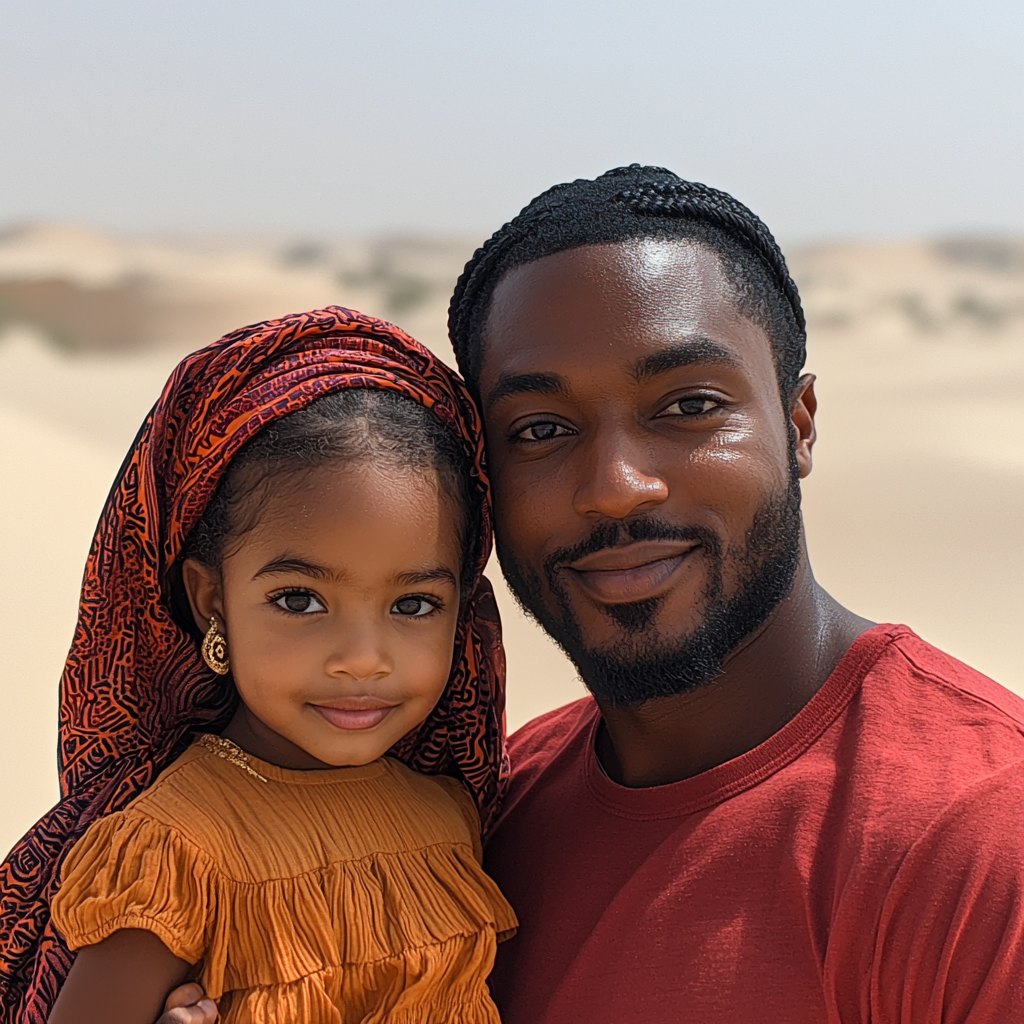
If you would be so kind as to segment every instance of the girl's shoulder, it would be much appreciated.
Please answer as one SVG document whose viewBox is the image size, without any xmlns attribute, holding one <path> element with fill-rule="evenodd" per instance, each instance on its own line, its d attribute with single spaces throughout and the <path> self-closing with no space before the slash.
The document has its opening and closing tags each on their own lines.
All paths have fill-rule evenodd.
<svg viewBox="0 0 1024 1024">
<path fill-rule="evenodd" d="M 148 814 L 143 800 L 95 821 L 71 850 L 61 866 L 61 885 L 51 901 L 52 920 L 72 950 L 102 941 L 121 928 L 139 928 L 154 932 L 175 955 L 192 964 L 202 957 L 209 894 L 216 888 L 219 869 L 216 859 L 162 817 L 158 790 L 150 803 L 157 814 Z"/>
<path fill-rule="evenodd" d="M 214 753 L 215 747 L 201 735 L 169 766 L 161 773 L 153 784 L 130 803 L 120 814 L 127 821 L 149 821 L 174 832 L 208 853 L 214 853 L 225 833 L 224 827 L 241 811 L 245 813 L 246 800 L 253 788 L 243 764 L 244 754 L 236 762 Z"/>
<path fill-rule="evenodd" d="M 216 872 L 219 858 L 217 830 L 210 827 L 210 822 L 231 800 L 232 784 L 231 773 L 219 769 L 215 758 L 205 757 L 199 744 L 193 744 L 157 778 L 153 784 L 123 809 L 109 814 L 93 822 L 72 849 L 62 866 L 62 896 L 80 881 L 96 881 L 100 865 L 118 865 L 130 874 L 146 874 L 168 856 L 186 873 L 198 877 Z"/>
<path fill-rule="evenodd" d="M 448 832 L 453 840 L 471 846 L 477 859 L 481 860 L 481 824 L 478 809 L 466 785 L 457 779 L 443 775 L 421 775 L 394 759 L 386 757 L 385 761 L 396 786 L 405 791 L 408 798 L 402 812 L 410 817 L 413 827 L 435 828 L 439 825 Z"/>
</svg>

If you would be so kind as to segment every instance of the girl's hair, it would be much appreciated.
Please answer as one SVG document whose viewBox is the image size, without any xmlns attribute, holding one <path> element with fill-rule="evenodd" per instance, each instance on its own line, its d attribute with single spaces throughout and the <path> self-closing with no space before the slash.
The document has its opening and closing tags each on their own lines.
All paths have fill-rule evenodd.
<svg viewBox="0 0 1024 1024">
<path fill-rule="evenodd" d="M 239 451 L 219 484 L 201 518 L 188 537 L 172 580 L 172 599 L 176 618 L 194 634 L 196 629 L 180 584 L 180 564 L 188 557 L 219 570 L 227 544 L 255 528 L 275 484 L 332 463 L 371 464 L 398 471 L 437 472 L 440 495 L 451 504 L 462 556 L 461 582 L 464 593 L 474 581 L 479 541 L 480 495 L 471 477 L 472 463 L 461 442 L 437 416 L 415 400 L 394 392 L 362 387 L 327 395 L 267 426 Z"/>
</svg>

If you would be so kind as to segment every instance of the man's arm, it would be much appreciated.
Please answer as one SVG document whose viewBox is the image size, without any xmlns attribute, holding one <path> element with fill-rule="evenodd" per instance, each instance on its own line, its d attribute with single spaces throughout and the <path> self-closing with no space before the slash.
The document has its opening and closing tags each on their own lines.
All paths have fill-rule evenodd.
<svg viewBox="0 0 1024 1024">
<path fill-rule="evenodd" d="M 193 967 L 174 955 L 155 934 L 141 929 L 125 929 L 116 932 L 107 939 L 79 951 L 48 1019 L 49 1024 L 149 1024 L 161 1013 L 167 991 L 183 984 Z"/>
<path fill-rule="evenodd" d="M 871 980 L 871 1019 L 884 1024 L 994 1024 L 1024 1020 L 1024 762 L 1017 762 L 969 788 L 931 826 L 909 852 L 896 875 L 882 912 Z"/>
</svg>

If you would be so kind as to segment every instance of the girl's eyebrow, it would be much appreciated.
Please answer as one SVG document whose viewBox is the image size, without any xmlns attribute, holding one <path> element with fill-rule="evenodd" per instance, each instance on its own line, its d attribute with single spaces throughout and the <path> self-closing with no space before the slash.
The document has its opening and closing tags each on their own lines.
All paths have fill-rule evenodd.
<svg viewBox="0 0 1024 1024">
<path fill-rule="evenodd" d="M 457 581 L 454 573 L 442 566 L 398 574 L 394 578 L 395 582 L 405 585 L 413 585 L 418 583 L 441 582 L 448 582 L 453 586 L 457 586 Z"/>
<path fill-rule="evenodd" d="M 302 558 L 291 556 L 283 556 L 267 563 L 253 575 L 253 580 L 266 576 L 294 573 L 298 573 L 320 580 L 339 581 L 340 577 L 330 569 Z"/>
<path fill-rule="evenodd" d="M 253 580 L 268 576 L 298 573 L 318 580 L 334 582 L 343 582 L 344 574 L 335 572 L 326 567 L 296 556 L 283 556 L 267 563 L 253 575 Z M 403 585 L 411 585 L 434 582 L 446 582 L 454 586 L 458 585 L 455 574 L 444 565 L 396 574 L 393 578 L 394 582 Z"/>
</svg>

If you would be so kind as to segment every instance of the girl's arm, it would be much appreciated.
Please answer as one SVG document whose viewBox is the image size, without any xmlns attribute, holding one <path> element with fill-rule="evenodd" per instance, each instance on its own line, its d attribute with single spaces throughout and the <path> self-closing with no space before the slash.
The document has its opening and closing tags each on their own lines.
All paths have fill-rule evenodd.
<svg viewBox="0 0 1024 1024">
<path fill-rule="evenodd" d="M 163 1009 L 167 993 L 188 979 L 192 966 L 174 955 L 155 934 L 141 929 L 119 930 L 98 944 L 81 948 L 48 1019 L 48 1024 L 153 1024 Z"/>
</svg>

